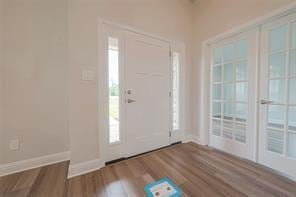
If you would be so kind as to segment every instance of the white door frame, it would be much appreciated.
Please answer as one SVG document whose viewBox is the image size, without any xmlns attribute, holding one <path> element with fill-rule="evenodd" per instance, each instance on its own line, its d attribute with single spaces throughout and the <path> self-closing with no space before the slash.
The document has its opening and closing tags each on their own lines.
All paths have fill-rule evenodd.
<svg viewBox="0 0 296 197">
<path fill-rule="evenodd" d="M 178 50 L 181 54 L 181 72 L 180 76 L 181 84 L 181 92 L 180 99 L 185 97 L 185 77 L 184 79 L 185 71 L 185 47 L 184 43 L 174 41 L 164 38 L 148 33 L 142 31 L 137 29 L 112 22 L 103 19 L 98 17 L 97 30 L 98 28 L 98 73 L 98 100 L 99 98 L 98 113 L 99 117 L 98 124 L 98 132 L 99 140 L 98 138 L 100 159 L 103 164 L 106 160 L 105 142 L 106 138 L 104 137 L 109 130 L 109 124 L 104 114 L 108 114 L 108 107 L 104 106 L 105 102 L 108 97 L 107 93 L 108 91 L 108 85 L 105 80 L 99 80 L 106 78 L 106 64 L 104 60 L 105 52 L 104 40 L 104 24 L 118 29 L 122 31 L 127 31 L 142 35 L 163 41 L 169 43 L 170 47 L 170 51 Z M 180 122 L 181 126 L 180 133 L 180 141 L 184 138 L 185 107 L 184 99 L 182 99 L 180 103 L 180 109 L 181 107 L 180 115 L 181 117 Z M 172 128 L 172 99 L 170 99 L 170 131 Z M 170 84 L 172 84 L 172 70 L 170 69 Z M 170 68 L 172 64 L 172 58 L 170 58 Z M 170 85 L 170 92 L 172 92 L 172 85 Z M 125 144 L 126 139 L 121 139 Z M 121 136 L 126 137 L 125 133 Z M 125 130 L 125 128 L 122 129 Z"/>
</svg>

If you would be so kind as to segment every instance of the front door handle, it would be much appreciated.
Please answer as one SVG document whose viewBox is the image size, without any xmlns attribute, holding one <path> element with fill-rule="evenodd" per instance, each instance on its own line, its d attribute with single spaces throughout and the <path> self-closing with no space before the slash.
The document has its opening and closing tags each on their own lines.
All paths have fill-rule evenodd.
<svg viewBox="0 0 296 197">
<path fill-rule="evenodd" d="M 135 100 L 129 99 L 128 98 L 127 103 L 132 103 L 137 101 Z"/>
<path fill-rule="evenodd" d="M 262 100 L 259 102 L 263 105 L 270 104 L 274 103 L 274 101 Z"/>
</svg>

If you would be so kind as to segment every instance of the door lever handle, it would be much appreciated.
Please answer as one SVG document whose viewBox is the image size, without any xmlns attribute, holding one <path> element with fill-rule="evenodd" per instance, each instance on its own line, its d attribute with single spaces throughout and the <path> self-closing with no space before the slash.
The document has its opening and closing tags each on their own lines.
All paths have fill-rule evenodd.
<svg viewBox="0 0 296 197">
<path fill-rule="evenodd" d="M 262 100 L 259 102 L 263 105 L 270 104 L 274 103 L 274 101 Z"/>
<path fill-rule="evenodd" d="M 135 100 L 129 99 L 128 98 L 127 103 L 132 103 L 137 101 Z"/>
</svg>

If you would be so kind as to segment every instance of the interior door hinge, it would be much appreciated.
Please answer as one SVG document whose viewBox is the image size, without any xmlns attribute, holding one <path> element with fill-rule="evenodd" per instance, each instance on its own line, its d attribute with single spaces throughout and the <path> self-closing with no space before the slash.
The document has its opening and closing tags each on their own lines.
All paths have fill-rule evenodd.
<svg viewBox="0 0 296 197">
<path fill-rule="evenodd" d="M 169 135 L 170 138 L 172 136 L 172 132 L 170 130 Z"/>
<path fill-rule="evenodd" d="M 170 98 L 172 96 L 172 92 L 170 90 L 169 95 Z"/>
<path fill-rule="evenodd" d="M 171 58 L 172 54 L 172 51 L 169 51 L 169 55 Z"/>
</svg>

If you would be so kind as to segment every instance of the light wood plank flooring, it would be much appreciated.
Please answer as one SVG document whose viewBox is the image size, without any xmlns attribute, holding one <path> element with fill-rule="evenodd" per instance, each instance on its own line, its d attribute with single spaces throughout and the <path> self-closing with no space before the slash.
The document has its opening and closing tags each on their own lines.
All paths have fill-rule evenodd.
<svg viewBox="0 0 296 197">
<path fill-rule="evenodd" d="M 31 170 L 0 178 L 0 197 L 92 197 L 107 196 L 105 197 L 145 196 L 143 188 L 146 184 L 165 177 L 172 179 L 182 190 L 185 196 L 204 196 L 208 197 L 225 196 L 233 196 L 237 197 L 244 196 L 287 196 L 296 197 L 296 183 L 277 174 L 267 168 L 249 161 L 238 158 L 207 147 L 200 146 L 193 143 L 186 143 L 167 148 L 118 163 L 105 167 L 100 170 L 67 180 L 66 179 L 67 170 L 69 163 L 65 162 Z"/>
</svg>

